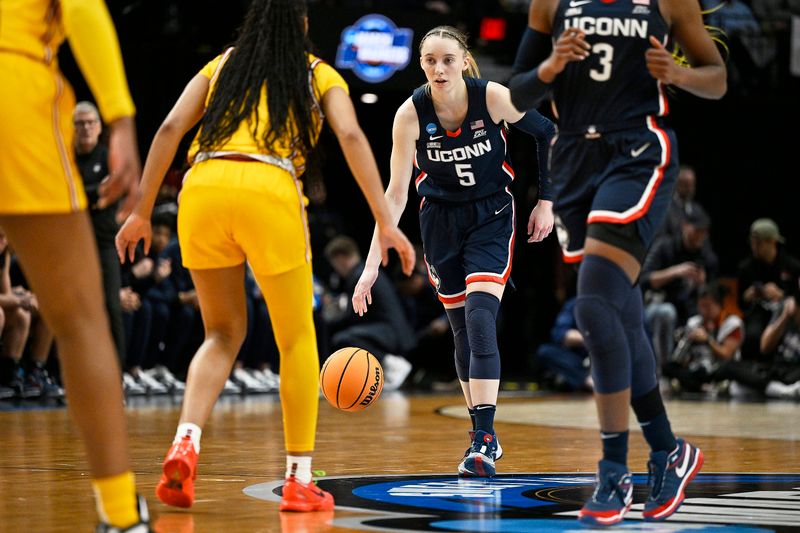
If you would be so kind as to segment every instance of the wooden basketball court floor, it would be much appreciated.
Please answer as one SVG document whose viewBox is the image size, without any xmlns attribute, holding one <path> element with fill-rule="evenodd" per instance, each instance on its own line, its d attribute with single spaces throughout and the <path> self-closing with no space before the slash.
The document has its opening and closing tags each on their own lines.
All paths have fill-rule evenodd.
<svg viewBox="0 0 800 533">
<path fill-rule="evenodd" d="M 495 428 L 506 454 L 498 463 L 498 478 L 492 482 L 458 480 L 455 469 L 468 443 L 466 413 L 460 396 L 396 393 L 385 393 L 375 405 L 360 413 L 339 412 L 321 400 L 315 468 L 327 471 L 318 483 L 336 494 L 337 507 L 334 513 L 287 514 L 278 512 L 278 494 L 285 466 L 280 408 L 276 395 L 221 398 L 204 432 L 194 507 L 190 510 L 170 509 L 156 500 L 154 492 L 164 454 L 174 434 L 181 397 L 130 400 L 127 408 L 133 469 L 152 512 L 154 529 L 160 533 L 219 532 L 461 531 L 551 531 L 582 530 L 573 516 L 589 492 L 600 448 L 592 397 L 537 394 L 501 396 Z M 621 528 L 642 531 L 800 531 L 800 402 L 681 401 L 667 402 L 675 431 L 703 448 L 706 459 L 702 473 L 690 486 L 682 509 L 666 523 L 652 525 L 640 521 L 648 452 L 632 416 L 630 467 L 637 475 L 636 504 Z M 0 532 L 55 532 L 92 531 L 95 518 L 84 453 L 64 408 L 28 408 L 0 411 Z"/>
</svg>

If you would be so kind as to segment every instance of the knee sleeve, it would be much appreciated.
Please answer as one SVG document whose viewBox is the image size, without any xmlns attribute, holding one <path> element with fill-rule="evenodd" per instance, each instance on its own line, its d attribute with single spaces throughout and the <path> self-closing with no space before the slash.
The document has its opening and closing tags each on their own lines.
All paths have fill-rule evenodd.
<svg viewBox="0 0 800 533">
<path fill-rule="evenodd" d="M 497 345 L 496 326 L 497 315 L 501 301 L 491 294 L 480 292 L 473 292 L 467 295 L 465 308 L 466 320 L 466 326 L 471 354 L 469 373 L 469 378 L 482 379 L 500 379 L 500 365 L 499 350 Z"/>
<path fill-rule="evenodd" d="M 632 288 L 626 274 L 614 263 L 601 257 L 589 255 L 585 258 L 580 268 L 578 283 L 578 295 L 575 308 L 575 317 L 590 353 L 593 377 L 596 391 L 604 394 L 618 392 L 631 386 L 631 377 L 632 359 L 621 313 L 630 297 Z"/>
<path fill-rule="evenodd" d="M 621 313 L 621 318 L 624 325 L 632 361 L 631 388 L 631 393 L 634 398 L 652 390 L 658 384 L 656 359 L 651 340 L 645 329 L 644 322 L 644 314 L 641 291 L 636 284 Z"/>
<path fill-rule="evenodd" d="M 455 367 L 459 380 L 465 382 L 469 381 L 470 357 L 470 348 L 467 331 L 465 309 L 464 307 L 459 307 L 445 310 L 453 333 L 455 349 L 454 353 Z"/>
</svg>

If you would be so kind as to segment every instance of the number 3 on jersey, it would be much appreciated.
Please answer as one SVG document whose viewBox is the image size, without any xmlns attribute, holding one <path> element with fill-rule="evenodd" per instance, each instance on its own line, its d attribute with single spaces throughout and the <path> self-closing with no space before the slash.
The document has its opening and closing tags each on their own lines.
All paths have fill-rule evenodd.
<svg viewBox="0 0 800 533">
<path fill-rule="evenodd" d="M 476 183 L 472 169 L 471 164 L 467 163 L 465 164 L 455 164 L 456 172 L 459 177 L 459 183 L 464 186 L 472 186 L 476 184 Z"/>
<path fill-rule="evenodd" d="M 592 53 L 599 55 L 599 62 L 602 67 L 602 70 L 592 69 L 589 71 L 590 77 L 596 81 L 605 81 L 610 80 L 612 63 L 614 53 L 614 49 L 610 44 L 604 43 L 595 43 L 592 48 Z"/>
</svg>

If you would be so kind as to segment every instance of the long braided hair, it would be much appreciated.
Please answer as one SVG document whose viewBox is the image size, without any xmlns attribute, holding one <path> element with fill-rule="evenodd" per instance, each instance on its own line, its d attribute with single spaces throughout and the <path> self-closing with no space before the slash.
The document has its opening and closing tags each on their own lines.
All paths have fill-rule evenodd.
<svg viewBox="0 0 800 533">
<path fill-rule="evenodd" d="M 315 145 L 313 133 L 318 122 L 315 117 L 314 102 L 309 86 L 309 67 L 307 53 L 311 47 L 305 33 L 304 18 L 307 13 L 305 0 L 253 0 L 248 11 L 231 54 L 221 70 L 201 124 L 201 130 L 198 141 L 200 151 L 212 151 L 226 142 L 238 129 L 242 121 L 248 121 L 253 136 L 260 148 L 271 154 L 276 152 L 276 142 L 282 139 L 292 139 L 293 148 L 305 157 Z M 262 138 L 258 138 L 258 106 L 265 89 L 269 114 L 269 125 Z"/>
</svg>

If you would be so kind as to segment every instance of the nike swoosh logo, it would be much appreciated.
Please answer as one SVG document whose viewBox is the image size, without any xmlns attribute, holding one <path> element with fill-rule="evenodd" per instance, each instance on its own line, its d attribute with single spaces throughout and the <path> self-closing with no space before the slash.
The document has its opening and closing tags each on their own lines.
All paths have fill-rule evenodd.
<svg viewBox="0 0 800 533">
<path fill-rule="evenodd" d="M 631 153 L 631 156 L 635 158 L 642 154 L 650 145 L 651 143 L 648 142 L 643 145 L 637 149 L 632 149 L 630 153 Z"/>
<path fill-rule="evenodd" d="M 573 0 L 569 2 L 569 6 L 572 7 L 578 7 L 586 4 L 591 3 L 592 0 L 583 0 L 577 1 Z"/>
<path fill-rule="evenodd" d="M 430 136 L 430 141 L 438 140 L 439 139 L 443 137 L 443 135 L 438 135 L 440 136 Z"/>
<path fill-rule="evenodd" d="M 685 448 L 684 452 L 684 456 L 682 464 L 676 467 L 675 473 L 679 478 L 683 478 L 688 468 L 691 454 L 689 448 L 688 450 L 688 445 L 684 444 Z"/>
<path fill-rule="evenodd" d="M 501 208 L 495 211 L 495 215 L 499 214 L 500 213 L 506 208 L 510 205 L 510 202 L 506 204 Z"/>
</svg>

